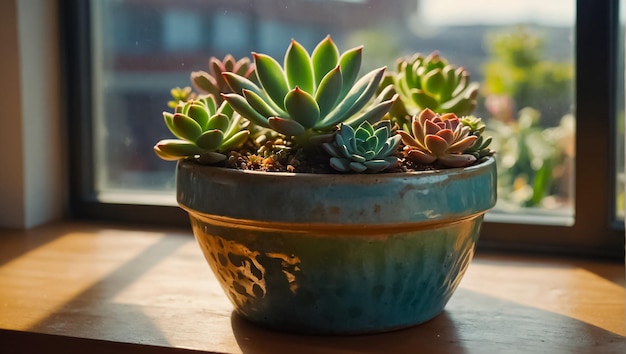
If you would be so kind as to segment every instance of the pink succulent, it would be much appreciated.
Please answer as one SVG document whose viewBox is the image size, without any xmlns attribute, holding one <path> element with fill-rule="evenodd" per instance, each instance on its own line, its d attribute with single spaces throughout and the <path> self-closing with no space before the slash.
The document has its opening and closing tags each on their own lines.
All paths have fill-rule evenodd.
<svg viewBox="0 0 626 354">
<path fill-rule="evenodd" d="M 478 137 L 470 134 L 470 127 L 463 125 L 455 113 L 446 113 L 442 115 L 435 113 L 427 108 L 412 118 L 412 135 L 402 130 L 397 131 L 405 145 L 404 151 L 407 158 L 412 161 L 423 164 L 431 164 L 437 162 L 448 167 L 462 167 L 470 165 L 476 161 L 476 157 L 470 154 L 463 153 L 476 143 Z"/>
</svg>

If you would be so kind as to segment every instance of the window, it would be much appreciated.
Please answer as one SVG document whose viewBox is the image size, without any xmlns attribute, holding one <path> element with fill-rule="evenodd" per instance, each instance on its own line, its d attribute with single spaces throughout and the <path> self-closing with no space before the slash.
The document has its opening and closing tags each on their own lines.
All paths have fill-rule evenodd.
<svg viewBox="0 0 626 354">
<path fill-rule="evenodd" d="M 72 118 L 73 170 L 72 207 L 77 216 L 151 222 L 186 223 L 186 217 L 174 203 L 174 163 L 159 160 L 150 150 L 157 140 L 169 136 L 160 118 L 172 87 L 189 85 L 189 71 L 206 69 L 209 56 L 224 57 L 228 52 L 239 58 L 255 50 L 281 57 L 291 37 L 310 47 L 329 33 L 342 49 L 365 44 L 365 64 L 371 68 L 382 65 L 393 66 L 395 58 L 418 51 L 425 54 L 438 49 L 453 64 L 465 66 L 483 89 L 476 115 L 490 121 L 500 165 L 499 205 L 488 216 L 483 232 L 483 243 L 498 247 L 607 254 L 620 254 L 621 230 L 619 223 L 623 178 L 623 128 L 618 123 L 623 102 L 617 99 L 616 87 L 624 84 L 613 79 L 624 69 L 617 61 L 618 1 L 601 4 L 589 0 L 527 1 L 515 4 L 484 0 L 467 4 L 453 0 L 357 1 L 323 0 L 256 1 L 232 0 L 152 2 L 140 0 L 74 2 L 64 12 L 67 58 L 69 110 Z"/>
</svg>

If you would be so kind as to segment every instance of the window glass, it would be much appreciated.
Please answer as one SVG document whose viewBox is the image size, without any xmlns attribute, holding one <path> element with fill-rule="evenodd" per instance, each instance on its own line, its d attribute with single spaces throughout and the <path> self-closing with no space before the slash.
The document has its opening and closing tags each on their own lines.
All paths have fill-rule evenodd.
<svg viewBox="0 0 626 354">
<path fill-rule="evenodd" d="M 616 85 L 615 130 L 615 164 L 616 168 L 615 173 L 615 219 L 620 222 L 624 222 L 625 194 L 625 147 L 624 141 L 625 125 L 625 109 L 626 102 L 625 97 L 626 93 L 625 88 L 625 68 L 626 64 L 625 49 L 626 39 L 624 35 L 624 31 L 626 24 L 626 1 L 619 1 L 620 9 L 619 13 L 620 19 L 620 27 L 618 39 L 618 45 Z"/>
<path fill-rule="evenodd" d="M 162 111 L 167 110 L 170 88 L 190 86 L 189 73 L 194 70 L 207 70 L 209 56 L 221 58 L 230 53 L 238 59 L 256 50 L 281 58 L 292 37 L 310 49 L 329 33 L 342 51 L 364 43 L 364 70 L 384 65 L 392 69 L 397 57 L 418 52 L 425 54 L 437 50 L 452 63 L 469 69 L 473 81 L 481 82 L 481 94 L 474 114 L 487 121 L 499 166 L 499 205 L 490 215 L 493 221 L 525 218 L 529 221 L 550 222 L 547 217 L 570 225 L 573 219 L 573 191 L 575 118 L 574 113 L 574 42 L 575 0 L 506 2 L 491 0 L 462 1 L 446 0 L 363 0 L 359 1 L 319 0 L 237 0 L 173 1 L 117 0 L 92 2 L 94 147 L 95 195 L 104 202 L 174 204 L 174 163 L 159 160 L 151 150 L 155 142 L 170 136 L 162 120 Z"/>
</svg>

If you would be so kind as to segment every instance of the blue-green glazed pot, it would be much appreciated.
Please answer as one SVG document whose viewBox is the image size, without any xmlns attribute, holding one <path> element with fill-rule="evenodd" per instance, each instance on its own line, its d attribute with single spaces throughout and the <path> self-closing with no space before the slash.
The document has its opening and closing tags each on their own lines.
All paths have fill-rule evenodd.
<svg viewBox="0 0 626 354">
<path fill-rule="evenodd" d="M 429 320 L 441 312 L 457 287 L 473 256 L 484 213 L 495 205 L 496 197 L 496 169 L 494 158 L 472 167 L 422 172 L 369 174 L 300 174 L 255 172 L 203 166 L 190 162 L 179 162 L 177 169 L 177 201 L 189 213 L 194 234 L 209 264 L 238 313 L 253 322 L 284 331 L 320 334 L 356 334 L 388 331 L 415 325 Z"/>
</svg>

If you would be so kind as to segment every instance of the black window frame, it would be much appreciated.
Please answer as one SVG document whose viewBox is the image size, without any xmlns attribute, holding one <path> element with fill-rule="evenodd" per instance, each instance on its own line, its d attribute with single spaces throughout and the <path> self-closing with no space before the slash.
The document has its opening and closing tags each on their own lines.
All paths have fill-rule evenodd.
<svg viewBox="0 0 626 354">
<path fill-rule="evenodd" d="M 625 65 L 618 56 L 620 23 L 619 14 L 619 0 L 600 1 L 590 0 L 576 0 L 575 56 L 576 86 L 575 90 L 576 120 L 575 221 L 573 226 L 545 225 L 519 223 L 484 222 L 479 249 L 491 249 L 620 258 L 624 256 L 624 223 L 615 220 L 616 176 L 615 165 L 617 81 L 618 65 Z M 70 213 L 73 218 L 127 222 L 152 225 L 189 227 L 187 214 L 178 207 L 164 206 L 103 203 L 91 197 L 93 170 L 89 163 L 93 152 L 90 120 L 92 104 L 91 91 L 90 14 L 88 1 L 60 0 L 59 7 L 63 77 L 62 89 L 69 130 L 69 159 Z"/>
</svg>

